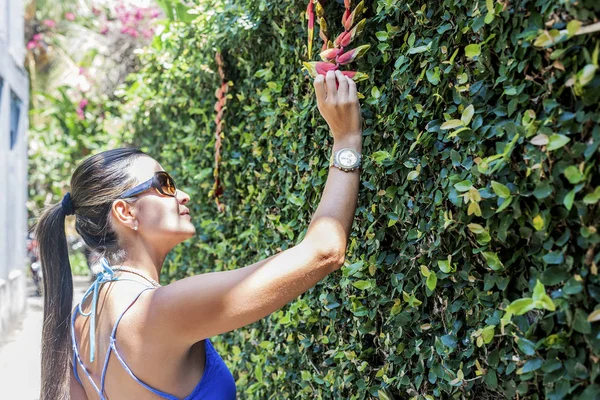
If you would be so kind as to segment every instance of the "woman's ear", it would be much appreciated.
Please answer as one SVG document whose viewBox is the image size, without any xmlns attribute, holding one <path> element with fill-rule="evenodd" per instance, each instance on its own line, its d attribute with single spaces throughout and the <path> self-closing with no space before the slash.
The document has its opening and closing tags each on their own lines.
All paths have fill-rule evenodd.
<svg viewBox="0 0 600 400">
<path fill-rule="evenodd" d="M 137 224 L 135 214 L 135 207 L 131 204 L 124 200 L 120 199 L 114 202 L 111 210 L 113 217 L 113 221 L 127 227 L 127 228 L 134 229 Z"/>
</svg>

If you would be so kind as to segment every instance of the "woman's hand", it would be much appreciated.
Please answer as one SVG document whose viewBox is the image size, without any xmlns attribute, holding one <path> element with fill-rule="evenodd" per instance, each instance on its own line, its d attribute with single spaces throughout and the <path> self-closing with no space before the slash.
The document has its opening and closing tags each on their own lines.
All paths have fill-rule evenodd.
<svg viewBox="0 0 600 400">
<path fill-rule="evenodd" d="M 343 142 L 362 139 L 362 121 L 359 101 L 358 101 L 356 84 L 353 80 L 345 76 L 339 71 L 328 71 L 326 77 L 319 75 L 314 79 L 314 85 L 317 98 L 317 103 L 319 111 L 329 125 L 335 141 Z"/>
</svg>

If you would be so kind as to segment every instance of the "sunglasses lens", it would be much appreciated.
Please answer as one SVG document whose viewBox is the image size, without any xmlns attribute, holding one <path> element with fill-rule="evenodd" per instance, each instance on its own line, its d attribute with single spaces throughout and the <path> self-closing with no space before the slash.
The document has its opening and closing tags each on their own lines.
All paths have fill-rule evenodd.
<svg viewBox="0 0 600 400">
<path fill-rule="evenodd" d="M 162 190 L 165 194 L 174 196 L 176 193 L 176 189 L 175 184 L 173 180 L 167 173 L 162 172 L 157 174 L 157 178 Z"/>
</svg>

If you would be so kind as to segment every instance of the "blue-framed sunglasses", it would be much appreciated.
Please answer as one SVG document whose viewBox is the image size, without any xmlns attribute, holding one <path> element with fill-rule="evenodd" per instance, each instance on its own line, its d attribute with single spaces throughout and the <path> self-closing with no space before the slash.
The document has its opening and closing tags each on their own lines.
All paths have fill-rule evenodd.
<svg viewBox="0 0 600 400">
<path fill-rule="evenodd" d="M 167 172 L 163 171 L 159 171 L 154 174 L 152 178 L 141 184 L 129 190 L 122 194 L 119 198 L 126 198 L 134 196 L 139 194 L 151 188 L 154 188 L 160 193 L 167 196 L 174 197 L 176 196 L 177 190 L 173 179 Z"/>
</svg>

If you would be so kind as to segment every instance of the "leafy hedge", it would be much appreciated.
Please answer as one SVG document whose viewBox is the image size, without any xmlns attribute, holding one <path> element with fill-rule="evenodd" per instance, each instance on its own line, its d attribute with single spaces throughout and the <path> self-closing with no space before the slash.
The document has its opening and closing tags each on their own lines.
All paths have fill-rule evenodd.
<svg viewBox="0 0 600 400">
<path fill-rule="evenodd" d="M 600 299 L 599 209 L 600 77 L 598 71 L 599 33 L 580 34 L 580 29 L 598 21 L 600 6 L 594 0 L 512 2 L 452 0 L 430 2 L 383 0 L 366 2 L 368 23 L 359 41 L 373 46 L 355 68 L 371 77 L 358 85 L 363 97 L 365 159 L 358 210 L 344 268 L 289 305 L 256 324 L 221 336 L 217 345 L 237 379 L 241 399 L 390 398 L 598 398 L 600 342 L 597 305 Z M 311 80 L 301 66 L 306 57 L 305 2 L 209 0 L 190 10 L 197 18 L 189 24 L 172 22 L 142 55 L 143 67 L 125 97 L 138 143 L 158 159 L 192 195 L 192 213 L 199 236 L 177 248 L 166 261 L 165 281 L 208 271 L 240 268 L 300 242 L 323 191 L 332 141 L 326 125 L 316 109 Z M 215 91 L 222 85 L 214 58 L 218 50 L 223 55 L 225 78 L 230 84 L 224 114 L 219 178 L 224 191 L 219 198 L 227 210 L 220 214 L 213 199 L 215 147 Z M 344 5 L 330 0 L 326 5 L 327 16 L 341 17 Z M 338 34 L 340 21 L 329 20 L 329 29 Z"/>
</svg>

